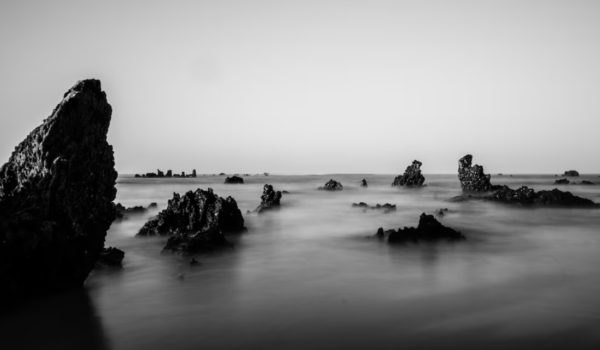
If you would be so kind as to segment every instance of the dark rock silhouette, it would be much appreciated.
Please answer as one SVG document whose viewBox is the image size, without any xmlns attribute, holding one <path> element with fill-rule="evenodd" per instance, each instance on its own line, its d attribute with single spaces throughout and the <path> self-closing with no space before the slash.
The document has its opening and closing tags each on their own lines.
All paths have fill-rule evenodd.
<svg viewBox="0 0 600 350">
<path fill-rule="evenodd" d="M 594 185 L 596 184 L 590 181 L 584 180 L 579 184 L 584 185 Z"/>
<path fill-rule="evenodd" d="M 115 198 L 117 173 L 114 168 L 113 148 L 107 142 L 107 134 L 111 119 L 112 110 L 98 80 L 82 80 L 66 92 L 63 99 L 44 122 L 30 133 L 15 149 L 7 163 L 0 168 L 0 295 L 29 294 L 76 287 L 81 287 L 103 251 L 106 233 L 115 217 L 116 211 L 113 202 Z"/>
<path fill-rule="evenodd" d="M 234 175 L 234 176 L 226 178 L 224 183 L 227 184 L 242 184 L 244 183 L 243 178 L 239 177 Z"/>
<path fill-rule="evenodd" d="M 275 192 L 272 185 L 265 184 L 263 188 L 263 193 L 261 197 L 261 203 L 254 211 L 260 214 L 261 213 L 275 209 L 280 209 L 280 201 L 282 197 L 282 192 L 279 191 Z"/>
<path fill-rule="evenodd" d="M 435 215 L 438 216 L 442 217 L 446 215 L 451 213 L 455 213 L 457 211 L 450 210 L 447 208 L 442 208 L 435 211 Z"/>
<path fill-rule="evenodd" d="M 143 177 L 138 174 L 135 174 L 134 178 L 135 177 L 136 178 L 140 178 Z"/>
<path fill-rule="evenodd" d="M 196 178 L 197 176 L 196 171 L 197 170 L 193 169 L 191 177 Z"/>
<path fill-rule="evenodd" d="M 397 186 L 416 187 L 423 186 L 425 179 L 421 172 L 420 168 L 422 163 L 415 159 L 412 164 L 406 168 L 405 173 L 401 176 L 397 176 L 393 182 L 391 186 Z"/>
<path fill-rule="evenodd" d="M 118 267 L 122 267 L 122 260 L 124 259 L 125 253 L 121 250 L 117 248 L 112 247 L 108 247 L 103 249 L 97 262 L 95 267 L 107 266 Z"/>
<path fill-rule="evenodd" d="M 437 241 L 441 240 L 454 241 L 459 241 L 467 239 L 462 233 L 451 228 L 444 226 L 436 220 L 434 216 L 422 213 L 420 217 L 418 227 L 416 228 L 412 227 L 403 229 L 383 231 L 383 229 L 379 228 L 375 237 L 384 238 L 387 234 L 388 238 L 388 243 L 416 243 L 422 241 Z"/>
<path fill-rule="evenodd" d="M 173 176 L 172 171 L 173 170 L 168 170 L 166 174 L 166 177 L 172 177 Z"/>
<path fill-rule="evenodd" d="M 146 213 L 149 209 L 158 207 L 157 206 L 157 204 L 153 202 L 146 208 L 145 208 L 141 206 L 137 206 L 126 208 L 118 202 L 115 206 L 115 207 L 117 211 L 116 215 L 115 220 L 122 220 L 127 218 L 127 215 L 137 215 Z"/>
<path fill-rule="evenodd" d="M 328 190 L 332 191 L 339 190 L 343 190 L 343 188 L 342 184 L 334 180 L 330 179 L 324 186 L 318 187 L 318 190 Z"/>
<path fill-rule="evenodd" d="M 568 170 L 570 171 L 565 171 L 563 175 L 564 176 L 578 177 L 579 175 L 579 173 L 577 171 L 573 170 Z"/>
<path fill-rule="evenodd" d="M 563 179 L 555 180 L 554 184 L 569 184 L 570 182 L 567 178 Z"/>
<path fill-rule="evenodd" d="M 359 186 L 364 187 L 368 187 L 368 185 L 366 179 L 364 179 L 361 181 L 361 185 Z"/>
<path fill-rule="evenodd" d="M 490 182 L 490 175 L 484 173 L 484 169 L 483 166 L 477 165 L 471 166 L 472 162 L 472 155 L 467 155 L 462 158 L 459 161 L 458 175 L 463 191 L 472 192 L 485 192 L 490 191 L 494 188 Z"/>
<path fill-rule="evenodd" d="M 157 177 L 165 177 L 164 173 L 160 170 L 158 168 L 157 170 Z"/>
<path fill-rule="evenodd" d="M 182 196 L 175 192 L 173 198 L 168 201 L 168 207 L 150 220 L 138 231 L 138 236 L 159 235 L 171 235 L 164 250 L 171 250 L 184 253 L 211 249 L 230 245 L 225 238 L 225 233 L 240 232 L 245 230 L 243 217 L 235 200 L 231 197 L 225 199 L 217 196 L 210 188 L 206 191 L 198 189 L 194 192 L 189 191 Z"/>
<path fill-rule="evenodd" d="M 377 204 L 375 205 L 377 206 L 370 206 L 366 203 L 365 202 L 361 202 L 359 203 L 354 203 L 353 202 L 352 207 L 356 208 L 360 208 L 364 210 L 362 211 L 365 212 L 368 210 L 380 210 L 384 212 L 384 213 L 388 213 L 392 211 L 396 211 L 396 205 L 394 205 L 387 203 L 383 205 Z"/>
</svg>

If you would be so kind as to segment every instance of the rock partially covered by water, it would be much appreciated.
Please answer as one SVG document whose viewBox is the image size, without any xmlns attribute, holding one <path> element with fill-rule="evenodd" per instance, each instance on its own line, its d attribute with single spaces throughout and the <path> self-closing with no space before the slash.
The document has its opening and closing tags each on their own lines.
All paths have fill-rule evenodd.
<svg viewBox="0 0 600 350">
<path fill-rule="evenodd" d="M 502 187 L 491 195 L 483 197 L 484 199 L 499 202 L 510 204 L 517 204 L 523 206 L 565 207 L 574 208 L 598 208 L 599 205 L 588 199 L 576 196 L 570 193 L 554 189 L 550 191 L 545 190 L 541 191 L 536 191 L 525 186 L 518 189 L 514 190 L 506 186 Z"/>
<path fill-rule="evenodd" d="M 235 200 L 231 197 L 224 199 L 218 196 L 210 188 L 206 191 L 199 189 L 193 192 L 189 191 L 182 196 L 175 192 L 173 198 L 168 201 L 168 207 L 150 220 L 138 231 L 138 236 L 159 235 L 171 235 L 164 250 L 171 250 L 185 253 L 215 248 L 229 245 L 225 238 L 225 234 L 245 231 L 244 219 Z"/>
<path fill-rule="evenodd" d="M 259 206 L 254 210 L 259 214 L 267 211 L 280 208 L 280 201 L 282 197 L 282 191 L 274 191 L 273 186 L 268 184 L 264 184 L 263 193 L 261 196 L 261 202 Z"/>
<path fill-rule="evenodd" d="M 467 239 L 462 233 L 451 228 L 445 226 L 438 222 L 433 215 L 429 215 L 422 213 L 420 217 L 418 226 L 417 228 L 411 227 L 409 228 L 405 227 L 396 231 L 392 230 L 385 231 L 381 228 L 377 231 L 376 236 L 379 238 L 384 238 L 387 234 L 388 238 L 387 241 L 390 243 L 416 243 L 422 241 L 437 241 L 441 240 L 454 241 L 459 241 Z"/>
<path fill-rule="evenodd" d="M 332 179 L 330 179 L 324 186 L 318 187 L 318 190 L 328 190 L 332 191 L 339 190 L 343 190 L 343 187 L 341 183 L 336 181 Z"/>
<path fill-rule="evenodd" d="M 116 212 L 113 202 L 115 198 L 117 173 L 114 168 L 113 148 L 106 140 L 111 118 L 112 110 L 98 80 L 82 80 L 66 92 L 63 99 L 44 122 L 30 133 L 15 149 L 7 163 L 0 168 L 0 295 L 29 294 L 82 286 L 85 280 L 103 252 L 106 233 L 114 219 Z"/>
<path fill-rule="evenodd" d="M 236 176 L 231 176 L 233 177 L 228 177 L 226 178 L 224 183 L 227 184 L 242 184 L 244 183 L 243 178 Z"/>
<path fill-rule="evenodd" d="M 361 185 L 359 186 L 364 187 L 368 187 L 368 185 L 366 179 L 364 179 L 361 181 Z"/>
<path fill-rule="evenodd" d="M 383 205 L 377 204 L 375 205 L 377 206 L 370 206 L 366 203 L 365 202 L 361 202 L 359 203 L 354 203 L 353 202 L 352 207 L 357 208 L 361 208 L 365 212 L 368 210 L 379 210 L 385 212 L 383 213 L 388 213 L 392 211 L 396 211 L 396 205 L 394 205 L 387 203 Z"/>
<path fill-rule="evenodd" d="M 594 185 L 596 184 L 590 181 L 584 180 L 579 184 L 584 185 Z"/>
<path fill-rule="evenodd" d="M 108 247 L 103 249 L 98 260 L 96 264 L 97 267 L 104 266 L 118 267 L 122 267 L 122 260 L 124 259 L 125 253 L 121 250 L 117 248 L 112 247 Z"/>
<path fill-rule="evenodd" d="M 485 174 L 483 166 L 477 165 L 471 166 L 472 162 L 472 155 L 467 155 L 462 158 L 459 161 L 458 175 L 463 191 L 476 192 L 485 192 L 490 191 L 494 188 L 490 182 L 490 174 Z"/>
<path fill-rule="evenodd" d="M 456 211 L 450 210 L 447 208 L 441 208 L 435 211 L 435 213 L 436 216 L 442 217 L 449 214 L 454 213 L 456 213 Z"/>
<path fill-rule="evenodd" d="M 566 179 L 561 179 L 555 180 L 554 184 L 569 184 L 570 182 L 569 180 L 565 178 Z"/>
<path fill-rule="evenodd" d="M 563 175 L 564 176 L 578 177 L 579 175 L 579 173 L 575 170 L 568 170 L 570 171 L 565 171 Z"/>
<path fill-rule="evenodd" d="M 420 168 L 422 163 L 415 159 L 412 164 L 406 168 L 405 173 L 401 176 L 396 177 L 391 186 L 399 186 L 414 187 L 423 186 L 425 179 L 421 172 Z"/>
</svg>

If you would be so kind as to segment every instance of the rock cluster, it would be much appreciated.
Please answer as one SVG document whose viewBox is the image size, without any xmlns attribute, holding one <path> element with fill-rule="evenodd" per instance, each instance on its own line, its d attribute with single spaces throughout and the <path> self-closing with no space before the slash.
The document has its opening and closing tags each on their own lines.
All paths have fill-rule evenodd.
<svg viewBox="0 0 600 350">
<path fill-rule="evenodd" d="M 261 196 L 261 202 L 259 206 L 255 210 L 258 214 L 275 209 L 280 209 L 280 201 L 282 197 L 282 191 L 274 191 L 273 186 L 265 183 L 263 190 L 263 194 Z"/>
<path fill-rule="evenodd" d="M 189 191 L 182 196 L 175 192 L 173 198 L 168 201 L 168 207 L 150 220 L 138 231 L 138 236 L 159 235 L 170 235 L 165 249 L 185 253 L 191 253 L 197 251 L 208 250 L 229 245 L 225 237 L 225 233 L 241 232 L 245 230 L 243 217 L 235 200 L 231 197 L 224 199 L 218 196 L 210 188 L 206 191 L 199 189 L 193 192 Z"/>
<path fill-rule="evenodd" d="M 388 243 L 416 243 L 422 241 L 437 241 L 441 240 L 454 241 L 459 241 L 467 239 L 462 233 L 451 228 L 444 226 L 436 220 L 434 216 L 422 213 L 420 217 L 417 229 L 413 227 L 395 230 L 390 230 L 384 231 L 383 228 L 379 228 L 375 236 L 383 240 L 387 236 Z"/>
<path fill-rule="evenodd" d="M 324 186 L 318 187 L 318 190 L 327 190 L 332 191 L 339 190 L 343 190 L 343 187 L 341 183 L 336 181 L 332 179 L 330 179 Z"/>
<path fill-rule="evenodd" d="M 234 175 L 234 176 L 226 178 L 224 183 L 227 184 L 243 184 L 244 182 L 243 178 L 239 177 Z"/>
<path fill-rule="evenodd" d="M 385 213 L 388 213 L 392 211 L 396 211 L 396 205 L 394 205 L 387 203 L 383 205 L 377 204 L 375 205 L 377 206 L 370 206 L 366 203 L 365 202 L 361 202 L 359 203 L 354 203 L 353 202 L 352 207 L 356 208 L 360 208 L 364 210 L 362 211 L 365 212 L 368 210 L 381 210 Z"/>
<path fill-rule="evenodd" d="M 568 170 L 570 171 L 565 171 L 563 175 L 564 176 L 578 177 L 579 175 L 579 173 L 577 171 L 573 170 Z"/>
<path fill-rule="evenodd" d="M 467 155 L 459 160 L 458 177 L 461 183 L 463 191 L 472 192 L 485 192 L 493 190 L 494 188 L 490 182 L 490 175 L 484 173 L 484 170 L 483 166 L 477 165 L 471 166 L 472 162 L 472 155 Z"/>
<path fill-rule="evenodd" d="M 415 159 L 412 164 L 406 168 L 405 172 L 402 176 L 398 176 L 393 180 L 392 186 L 397 186 L 416 187 L 423 186 L 425 179 L 421 172 L 420 168 L 422 163 Z"/>
<path fill-rule="evenodd" d="M 157 173 L 148 173 L 140 175 L 141 174 L 135 174 L 136 179 L 137 178 L 161 178 L 182 177 L 193 178 L 197 177 L 196 170 L 194 169 L 191 174 L 186 175 L 183 171 L 180 176 L 180 174 L 174 174 L 173 175 L 172 170 L 168 170 L 166 174 L 162 171 L 159 169 L 157 169 Z"/>
<path fill-rule="evenodd" d="M 65 93 L 63 99 L 44 122 L 30 133 L 15 149 L 7 163 L 0 168 L 0 295 L 30 294 L 75 287 L 81 287 L 103 252 L 106 233 L 114 219 L 116 212 L 113 202 L 115 198 L 117 173 L 114 168 L 113 148 L 106 140 L 111 118 L 112 110 L 98 80 L 84 80 L 77 83 Z"/>
</svg>

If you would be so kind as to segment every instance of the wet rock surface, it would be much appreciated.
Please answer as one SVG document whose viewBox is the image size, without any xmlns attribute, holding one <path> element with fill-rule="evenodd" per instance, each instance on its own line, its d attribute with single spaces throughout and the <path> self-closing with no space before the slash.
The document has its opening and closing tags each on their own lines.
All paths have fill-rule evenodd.
<svg viewBox="0 0 600 350">
<path fill-rule="evenodd" d="M 231 176 L 233 177 L 228 177 L 226 178 L 224 183 L 227 184 L 242 184 L 244 183 L 243 178 L 236 176 Z"/>
<path fill-rule="evenodd" d="M 414 160 L 412 164 L 406 168 L 405 173 L 401 176 L 396 177 L 391 186 L 395 186 L 418 187 L 423 186 L 425 179 L 421 172 L 420 168 L 423 164 L 417 160 Z"/>
<path fill-rule="evenodd" d="M 483 166 L 477 165 L 472 165 L 472 155 L 467 155 L 459 160 L 458 177 L 461 183 L 462 191 L 469 192 L 487 192 L 494 189 L 490 181 L 491 176 L 489 174 L 485 174 Z"/>
<path fill-rule="evenodd" d="M 113 203 L 115 198 L 117 173 L 114 168 L 113 150 L 106 140 L 111 118 L 112 110 L 98 80 L 82 80 L 65 93 L 63 99 L 44 122 L 30 133 L 15 149 L 7 163 L 0 168 L 0 295 L 12 295 L 42 293 L 55 290 L 81 287 L 103 252 L 105 236 L 117 212 Z"/>
<path fill-rule="evenodd" d="M 384 213 L 388 213 L 392 211 L 396 211 L 396 205 L 394 205 L 387 203 L 383 205 L 377 204 L 374 206 L 370 206 L 366 203 L 365 202 L 361 202 L 359 203 L 354 203 L 353 202 L 352 207 L 357 208 L 362 208 L 364 213 L 365 212 L 369 210 L 374 210 L 383 211 Z"/>
<path fill-rule="evenodd" d="M 564 176 L 578 177 L 579 175 L 579 173 L 577 171 L 573 170 L 568 170 L 570 171 L 565 171 L 563 175 Z"/>
<path fill-rule="evenodd" d="M 139 231 L 137 236 L 170 235 L 165 249 L 185 253 L 209 250 L 220 247 L 230 246 L 226 239 L 225 234 L 245 231 L 244 219 L 235 200 L 231 197 L 224 198 L 217 196 L 210 188 L 206 191 L 199 189 L 193 192 L 189 191 L 181 196 L 176 192 L 168 202 L 168 207 L 149 220 Z"/>
<path fill-rule="evenodd" d="M 343 187 L 341 183 L 336 181 L 332 179 L 330 179 L 324 186 L 318 187 L 318 190 L 328 190 L 330 191 L 343 190 Z"/>
<path fill-rule="evenodd" d="M 417 227 L 404 227 L 403 229 L 383 231 L 383 228 L 379 228 L 375 236 L 380 239 L 384 239 L 387 235 L 387 242 L 400 244 L 405 243 L 417 243 L 423 241 L 428 241 L 428 242 L 445 240 L 446 241 L 461 241 L 467 238 L 460 232 L 445 226 L 438 222 L 433 215 L 422 213 L 419 219 L 419 223 Z"/>
<path fill-rule="evenodd" d="M 266 183 L 263 188 L 263 193 L 261 196 L 261 204 L 253 211 L 260 214 L 269 211 L 280 208 L 280 201 L 282 197 L 282 191 L 274 191 L 273 186 Z"/>
<path fill-rule="evenodd" d="M 112 247 L 108 247 L 103 249 L 97 262 L 96 267 L 108 266 L 113 267 L 122 267 L 122 260 L 124 259 L 125 253 L 121 250 L 117 248 Z"/>
</svg>

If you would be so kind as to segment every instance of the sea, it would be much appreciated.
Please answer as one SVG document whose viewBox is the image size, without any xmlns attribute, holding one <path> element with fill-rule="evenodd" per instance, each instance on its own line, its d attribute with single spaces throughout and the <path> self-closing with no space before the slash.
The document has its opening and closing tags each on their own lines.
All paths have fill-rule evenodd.
<svg viewBox="0 0 600 350">
<path fill-rule="evenodd" d="M 135 178 L 131 175 L 119 175 L 116 201 L 127 207 L 157 203 L 158 209 L 111 224 L 105 243 L 126 252 L 122 268 L 99 268 L 90 273 L 84 289 L 17 302 L 0 315 L 0 348 L 5 349 L 454 349 L 600 349 L 600 209 L 530 209 L 483 202 L 452 203 L 444 201 L 462 193 L 457 175 L 426 174 L 425 188 L 391 187 L 395 175 L 348 174 L 244 176 L 244 185 L 224 184 L 224 176 L 200 175 L 195 178 Z M 175 194 L 199 189 L 211 189 L 221 197 L 234 197 L 243 214 L 248 232 L 229 236 L 233 247 L 214 252 L 184 256 L 162 251 L 168 237 L 135 237 L 148 219 L 167 207 L 167 201 Z M 443 207 L 452 211 L 437 220 L 465 234 L 466 241 L 390 245 L 373 237 L 378 228 L 389 229 L 417 226 L 422 213 L 432 214 Z M 573 181 L 589 180 L 599 185 L 554 185 L 555 175 L 492 175 L 492 183 L 513 187 L 527 186 L 539 190 L 558 188 L 600 203 L 600 178 L 597 174 L 569 178 Z M 258 207 L 265 183 L 284 193 L 280 210 L 260 215 L 246 213 Z M 370 205 L 394 203 L 398 210 L 387 213 L 351 207 L 361 201 Z M 316 190 L 331 179 L 341 182 L 345 189 L 333 192 Z M 360 188 L 361 179 L 368 181 L 368 188 Z M 190 265 L 192 257 L 201 264 Z"/>
</svg>

